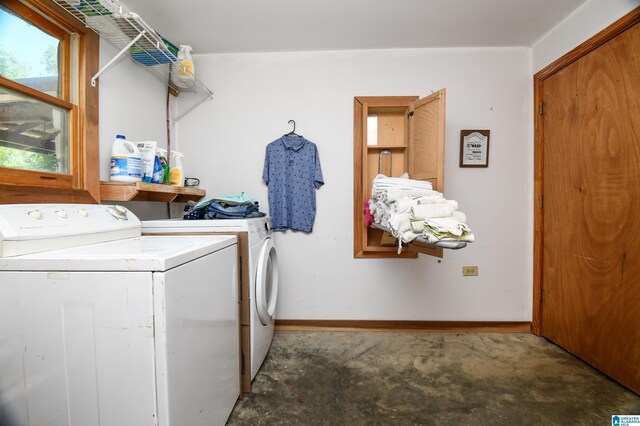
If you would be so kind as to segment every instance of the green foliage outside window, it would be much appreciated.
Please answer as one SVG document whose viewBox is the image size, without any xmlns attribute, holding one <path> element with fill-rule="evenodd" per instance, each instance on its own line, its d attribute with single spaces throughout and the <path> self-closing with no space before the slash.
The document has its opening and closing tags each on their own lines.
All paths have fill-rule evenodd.
<svg viewBox="0 0 640 426">
<path fill-rule="evenodd" d="M 57 173 L 58 171 L 58 160 L 54 155 L 50 155 L 34 152 L 25 151 L 2 146 L 0 146 L 0 166 L 5 167 L 29 170 L 39 170 Z"/>
<path fill-rule="evenodd" d="M 27 64 L 23 63 L 16 59 L 13 53 L 8 51 L 0 46 L 0 75 L 6 78 L 15 80 L 23 78 L 27 76 L 28 66 Z M 45 60 L 43 57 L 43 61 Z"/>
</svg>

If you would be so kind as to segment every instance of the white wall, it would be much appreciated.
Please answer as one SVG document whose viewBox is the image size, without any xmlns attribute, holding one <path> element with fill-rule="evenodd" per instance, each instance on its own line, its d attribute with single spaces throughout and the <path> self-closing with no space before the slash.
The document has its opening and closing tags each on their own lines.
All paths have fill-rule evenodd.
<svg viewBox="0 0 640 426">
<path fill-rule="evenodd" d="M 532 68 L 534 73 L 540 70 L 603 29 L 633 9 L 640 5 L 640 0 L 590 0 L 585 3 L 539 40 L 532 47 Z"/>
<path fill-rule="evenodd" d="M 143 66 L 133 62 L 124 54 L 121 59 L 105 71 L 99 78 L 99 105 L 100 109 L 99 126 L 100 152 L 100 180 L 109 180 L 111 148 L 117 134 L 124 134 L 129 141 L 157 141 L 159 147 L 166 147 L 166 84 L 145 70 Z M 124 204 L 138 215 L 149 219 L 167 217 L 167 206 L 163 203 L 142 203 L 136 202 Z M 110 44 L 101 39 L 100 52 L 100 64 L 101 68 L 119 52 Z"/>
<path fill-rule="evenodd" d="M 267 210 L 267 188 L 261 181 L 265 145 L 290 130 L 287 121 L 295 118 L 298 132 L 318 145 L 326 185 L 317 192 L 318 210 L 313 233 L 288 232 L 276 234 L 281 276 L 277 316 L 284 319 L 474 320 L 530 320 L 532 279 L 532 149 L 528 146 L 531 112 L 530 56 L 527 48 L 495 49 L 435 49 L 206 55 L 195 57 L 197 75 L 214 90 L 215 99 L 200 106 L 179 123 L 180 146 L 185 155 L 185 175 L 200 178 L 209 195 L 248 192 Z M 425 95 L 443 86 L 447 89 L 445 196 L 459 201 L 460 209 L 466 213 L 478 240 L 461 251 L 447 251 L 442 262 L 422 255 L 418 260 L 386 259 L 353 259 L 353 96 L 363 95 Z M 490 128 L 490 166 L 486 169 L 462 169 L 458 167 L 460 129 Z M 479 277 L 461 277 L 462 265 L 479 265 Z"/>
<path fill-rule="evenodd" d="M 288 131 L 287 120 L 296 119 L 299 132 L 318 144 L 326 183 L 318 192 L 318 213 L 313 234 L 287 232 L 275 235 L 280 257 L 281 283 L 278 318 L 474 320 L 527 320 L 531 319 L 532 248 L 532 97 L 531 74 L 544 67 L 640 4 L 637 0 L 590 0 L 528 49 L 433 49 L 210 55 L 196 57 L 197 75 L 215 91 L 215 100 L 201 105 L 179 123 L 179 141 L 173 140 L 185 154 L 186 175 L 199 177 L 210 195 L 245 191 L 261 202 L 263 210 L 268 211 L 267 189 L 260 180 L 266 144 Z M 459 201 L 478 240 L 461 251 L 447 251 L 442 261 L 422 256 L 417 260 L 353 260 L 352 214 L 353 194 L 353 97 L 360 95 L 424 95 L 441 87 L 447 87 L 447 148 L 444 195 Z M 133 140 L 156 140 L 166 145 L 164 84 L 125 58 L 100 77 L 100 177 L 108 180 L 111 143 L 119 132 Z M 484 127 L 491 130 L 490 168 L 486 169 L 459 169 L 459 130 Z M 167 206 L 163 203 L 127 203 L 142 218 L 166 217 Z M 476 278 L 461 278 L 461 265 L 479 265 L 480 275 Z M 101 64 L 106 63 L 117 51 L 104 41 L 101 45 Z M 182 111 L 197 99 L 189 94 L 180 95 Z"/>
<path fill-rule="evenodd" d="M 144 66 L 134 63 L 124 55 L 121 60 L 106 70 L 99 78 L 100 102 L 100 122 L 99 126 L 100 142 L 100 174 L 101 180 L 109 180 L 111 146 L 117 134 L 123 134 L 130 141 L 153 140 L 158 141 L 160 146 L 166 147 L 166 116 L 165 112 L 166 96 L 166 84 L 144 69 Z M 100 52 L 100 65 L 102 66 L 112 58 L 118 51 L 110 44 L 101 39 Z"/>
</svg>

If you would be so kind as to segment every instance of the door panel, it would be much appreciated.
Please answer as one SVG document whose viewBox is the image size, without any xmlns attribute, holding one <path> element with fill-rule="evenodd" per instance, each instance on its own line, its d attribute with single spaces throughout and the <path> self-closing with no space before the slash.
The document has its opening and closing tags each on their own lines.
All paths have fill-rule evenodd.
<svg viewBox="0 0 640 426">
<path fill-rule="evenodd" d="M 157 417 L 155 395 L 153 352 L 153 297 L 151 289 L 151 274 L 146 272 L 21 272 L 1 271 L 0 277 L 0 425 L 132 425 L 153 426 Z"/>
<path fill-rule="evenodd" d="M 273 320 L 276 308 L 278 285 L 278 276 L 277 253 L 272 238 L 267 238 L 264 243 L 261 250 L 256 270 L 256 286 L 255 290 L 256 298 L 256 311 L 260 321 L 265 326 L 270 324 Z"/>
<path fill-rule="evenodd" d="M 426 97 L 415 101 L 411 107 L 410 114 L 409 170 L 410 179 L 428 180 L 436 191 L 444 192 L 444 166 L 446 89 L 442 89 Z M 407 245 L 409 251 L 443 258 L 443 249 L 415 241 Z"/>
<path fill-rule="evenodd" d="M 409 174 L 412 179 L 429 180 L 435 190 L 443 193 L 445 128 L 445 105 L 446 93 L 445 88 L 415 102 L 411 110 L 409 153 Z"/>
<path fill-rule="evenodd" d="M 640 26 L 636 25 L 541 82 L 544 103 L 543 128 L 543 182 L 544 208 L 543 212 L 542 309 L 542 334 L 636 392 L 640 391 L 640 292 L 640 86 Z"/>
</svg>

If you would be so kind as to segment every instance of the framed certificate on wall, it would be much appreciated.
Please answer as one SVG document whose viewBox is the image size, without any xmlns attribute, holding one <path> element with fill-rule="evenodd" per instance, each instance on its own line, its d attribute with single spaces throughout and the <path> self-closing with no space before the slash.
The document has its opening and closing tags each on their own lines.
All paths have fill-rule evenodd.
<svg viewBox="0 0 640 426">
<path fill-rule="evenodd" d="M 490 130 L 461 130 L 460 155 L 460 160 L 459 167 L 488 167 L 489 155 L 489 144 Z"/>
</svg>

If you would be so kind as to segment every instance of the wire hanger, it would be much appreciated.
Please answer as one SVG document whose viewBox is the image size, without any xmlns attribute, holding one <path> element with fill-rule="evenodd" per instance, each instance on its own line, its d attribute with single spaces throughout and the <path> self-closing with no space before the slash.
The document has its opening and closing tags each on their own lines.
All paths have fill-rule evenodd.
<svg viewBox="0 0 640 426">
<path fill-rule="evenodd" d="M 296 125 L 295 120 L 289 120 L 288 123 L 289 124 L 293 123 L 293 130 L 285 135 L 286 136 L 294 135 L 295 136 L 301 137 L 303 136 L 296 133 L 295 134 L 295 129 Z"/>
</svg>

